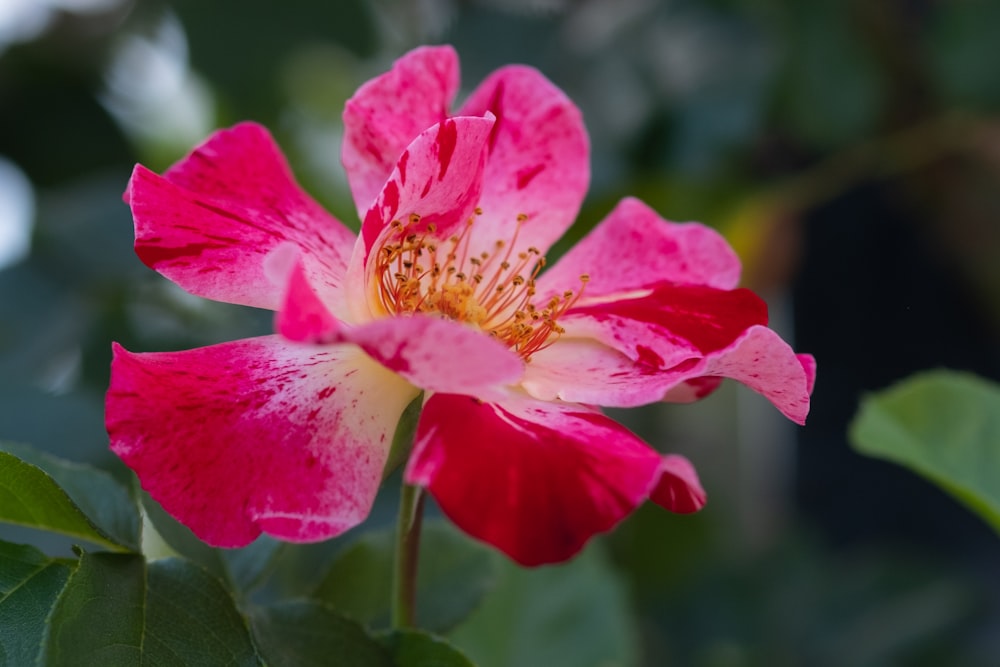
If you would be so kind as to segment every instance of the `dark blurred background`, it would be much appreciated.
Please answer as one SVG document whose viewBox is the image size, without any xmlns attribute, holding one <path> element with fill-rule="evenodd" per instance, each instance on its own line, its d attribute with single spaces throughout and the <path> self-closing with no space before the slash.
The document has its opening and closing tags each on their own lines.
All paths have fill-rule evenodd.
<svg viewBox="0 0 1000 667">
<path fill-rule="evenodd" d="M 454 43 L 462 58 L 464 93 L 495 67 L 515 61 L 537 66 L 581 106 L 593 141 L 591 192 L 572 238 L 578 238 L 626 194 L 639 195 L 671 220 L 701 220 L 725 232 L 745 261 L 745 284 L 770 300 L 773 326 L 820 362 L 809 425 L 795 428 L 752 393 L 729 385 L 698 406 L 654 406 L 624 418 L 658 447 L 688 454 L 702 474 L 711 502 L 702 515 L 678 518 L 647 506 L 605 541 L 629 591 L 642 665 L 1000 665 L 1000 541 L 987 527 L 921 478 L 851 451 L 845 431 L 861 397 L 923 368 L 955 367 L 1000 380 L 1000 2 L 980 0 L 282 0 L 0 0 L 0 439 L 31 443 L 71 459 L 114 467 L 103 428 L 102 401 L 113 339 L 139 351 L 180 349 L 269 332 L 270 314 L 200 301 L 144 268 L 131 251 L 131 220 L 120 196 L 135 161 L 161 171 L 217 127 L 252 118 L 272 128 L 304 187 L 351 226 L 357 224 L 339 159 L 342 104 L 358 85 L 418 43 Z"/>
</svg>

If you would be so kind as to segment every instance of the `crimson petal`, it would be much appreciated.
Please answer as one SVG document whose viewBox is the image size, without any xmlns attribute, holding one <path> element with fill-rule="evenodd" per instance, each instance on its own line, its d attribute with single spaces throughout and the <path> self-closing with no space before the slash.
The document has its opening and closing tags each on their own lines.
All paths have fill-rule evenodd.
<svg viewBox="0 0 1000 667">
<path fill-rule="evenodd" d="M 355 241 L 354 234 L 323 209 L 298 186 L 282 154 L 266 129 L 253 123 L 245 123 L 214 133 L 206 142 L 160 176 L 137 165 L 124 195 L 135 221 L 135 250 L 143 262 L 191 293 L 214 300 L 275 310 L 279 308 L 285 285 L 274 281 L 267 269 L 268 257 L 288 245 L 299 251 L 310 283 L 321 289 L 324 300 L 341 313 L 338 294 Z"/>
<path fill-rule="evenodd" d="M 435 394 L 427 401 L 417 431 L 416 443 L 406 474 L 407 482 L 425 486 L 452 521 L 472 536 L 498 548 L 520 564 L 529 566 L 564 561 L 577 553 L 590 538 L 615 526 L 654 491 L 660 496 L 685 497 L 679 486 L 693 477 L 680 473 L 630 431 L 595 411 L 579 405 L 542 402 L 518 396 L 490 404 L 463 395 Z M 691 508 L 680 499 L 672 503 L 683 512 Z M 687 496 L 703 494 L 699 486 Z M 660 482 L 666 473 L 670 480 Z"/>
<path fill-rule="evenodd" d="M 705 286 L 660 283 L 640 296 L 587 303 L 586 298 L 582 304 L 572 307 L 561 321 L 573 333 L 586 333 L 632 358 L 655 368 L 666 369 L 692 358 L 696 358 L 730 347 L 750 326 L 767 324 L 767 305 L 748 289 L 724 290 Z"/>
</svg>

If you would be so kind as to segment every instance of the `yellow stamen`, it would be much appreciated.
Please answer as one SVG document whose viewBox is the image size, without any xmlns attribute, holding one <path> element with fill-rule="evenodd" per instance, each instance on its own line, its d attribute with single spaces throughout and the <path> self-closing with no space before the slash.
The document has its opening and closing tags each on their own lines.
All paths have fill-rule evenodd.
<svg viewBox="0 0 1000 667">
<path fill-rule="evenodd" d="M 589 277 L 580 276 L 580 289 L 552 297 L 541 307 L 533 301 L 536 292 L 535 282 L 546 261 L 537 248 L 531 247 L 514 254 L 521 225 L 529 218 L 520 213 L 512 239 L 495 241 L 492 252 L 473 254 L 470 247 L 473 218 L 468 219 L 460 232 L 447 239 L 445 251 L 434 236 L 435 225 L 427 225 L 426 232 L 416 233 L 411 231 L 421 218 L 411 213 L 407 225 L 397 220 L 391 223 L 392 232 L 375 255 L 373 276 L 378 303 L 386 314 L 403 315 L 417 313 L 435 315 L 474 326 L 486 332 L 515 351 L 528 362 L 534 353 L 549 346 L 566 330 L 556 322 L 580 297 Z"/>
</svg>

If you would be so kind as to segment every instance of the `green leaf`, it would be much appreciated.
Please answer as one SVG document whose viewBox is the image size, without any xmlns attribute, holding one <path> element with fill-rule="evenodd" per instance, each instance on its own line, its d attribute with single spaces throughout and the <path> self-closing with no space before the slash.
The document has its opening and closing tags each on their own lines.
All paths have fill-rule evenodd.
<svg viewBox="0 0 1000 667">
<path fill-rule="evenodd" d="M 427 521 L 422 530 L 416 594 L 417 605 L 416 618 L 417 625 L 433 632 L 445 632 L 461 622 L 479 603 L 496 582 L 497 560 L 489 550 L 471 540 L 443 521 Z M 386 627 L 388 623 L 394 548 L 394 534 L 391 530 L 365 533 L 338 556 L 316 591 L 315 596 L 338 610 L 375 627 Z"/>
<path fill-rule="evenodd" d="M 256 610 L 252 617 L 255 640 L 267 664 L 276 667 L 324 667 L 328 665 L 349 665 L 353 667 L 393 667 L 393 662 L 389 655 L 358 623 L 315 601 L 300 600 L 284 602 Z"/>
<path fill-rule="evenodd" d="M 133 544 L 122 543 L 98 528 L 81 510 L 52 478 L 38 467 L 23 461 L 12 454 L 0 450 L 0 521 L 38 529 L 56 532 L 112 549 L 134 548 Z"/>
<path fill-rule="evenodd" d="M 141 523 L 137 503 L 128 490 L 107 472 L 91 466 L 65 460 L 21 444 L 5 442 L 0 444 L 0 449 L 14 455 L 23 461 L 38 467 L 51 477 L 95 526 L 118 543 L 138 552 L 141 538 Z"/>
<path fill-rule="evenodd" d="M 572 665 L 576 667 L 619 667 L 637 664 L 635 641 L 625 593 L 618 577 L 604 561 L 599 550 L 591 547 L 567 564 L 527 570 L 505 560 L 496 589 L 466 621 L 449 635 L 449 639 L 482 667 L 549 667 L 553 665 Z"/>
<path fill-rule="evenodd" d="M 934 371 L 914 376 L 884 391 L 871 395 L 864 400 L 850 430 L 850 437 L 856 449 L 864 454 L 898 463 L 926 477 L 946 490 L 1000 531 L 1000 387 L 969 374 L 946 371 Z"/>
<path fill-rule="evenodd" d="M 145 561 L 140 555 L 96 553 L 82 555 L 79 565 L 52 612 L 43 663 L 55 667 L 63 665 L 134 665 L 142 663 L 145 596 Z"/>
<path fill-rule="evenodd" d="M 395 667 L 476 667 L 467 657 L 443 639 L 415 630 L 398 630 L 379 636 L 379 641 L 391 656 Z"/>
<path fill-rule="evenodd" d="M 186 665 L 205 664 L 256 665 L 260 662 L 252 643 L 246 621 L 240 614 L 233 599 L 218 580 L 207 572 L 186 560 L 178 558 L 168 558 L 149 563 L 147 581 L 146 634 L 143 655 L 144 663 L 161 664 L 171 659 Z"/>
<path fill-rule="evenodd" d="M 147 563 L 141 555 L 85 552 L 51 615 L 43 663 L 52 666 L 99 665 L 106 667 L 152 664 L 188 665 L 197 664 L 260 665 L 246 625 L 232 599 L 216 579 L 190 562 L 172 558 Z"/>
<path fill-rule="evenodd" d="M 0 665 L 32 665 L 36 663 L 46 628 L 46 619 L 70 575 L 71 568 L 63 562 L 51 559 L 33 547 L 0 542 Z"/>
</svg>

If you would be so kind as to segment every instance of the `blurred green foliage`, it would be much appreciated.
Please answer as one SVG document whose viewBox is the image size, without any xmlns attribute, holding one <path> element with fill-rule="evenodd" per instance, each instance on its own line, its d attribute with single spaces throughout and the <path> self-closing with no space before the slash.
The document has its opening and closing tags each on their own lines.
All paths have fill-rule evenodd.
<svg viewBox="0 0 1000 667">
<path fill-rule="evenodd" d="M 1000 387 L 970 374 L 939 370 L 914 376 L 885 391 L 866 397 L 850 432 L 855 448 L 867 454 L 899 463 L 927 477 L 953 495 L 1000 533 Z"/>
<path fill-rule="evenodd" d="M 273 129 L 303 185 L 349 225 L 358 224 L 339 162 L 340 110 L 355 87 L 420 42 L 452 42 L 461 54 L 465 92 L 493 68 L 513 61 L 537 65 L 581 106 L 593 140 L 593 187 L 578 224 L 557 252 L 592 226 L 625 194 L 638 194 L 671 219 L 699 219 L 727 230 L 745 258 L 746 284 L 769 293 L 788 286 L 799 254 L 793 230 L 801 215 L 868 179 L 891 182 L 899 196 L 917 201 L 971 293 L 1000 332 L 1000 149 L 999 4 L 989 0 L 849 1 L 741 0 L 284 0 L 125 0 L 74 13 L 52 8 L 46 29 L 14 40 L 16 15 L 0 31 L 0 157 L 22 170 L 33 186 L 32 252 L 0 272 L 0 439 L 26 442 L 70 460 L 104 467 L 123 479 L 126 473 L 108 452 L 101 416 L 112 339 L 136 350 L 180 349 L 266 333 L 271 315 L 193 299 L 142 266 L 131 250 L 131 222 L 120 196 L 135 161 L 162 170 L 214 128 L 250 117 Z M 916 557 L 881 544 L 859 552 L 830 551 L 795 519 L 787 497 L 779 498 L 775 529 L 756 536 L 738 527 L 748 505 L 769 512 L 765 499 L 742 492 L 743 454 L 730 445 L 687 450 L 706 480 L 712 504 L 701 516 L 677 518 L 646 507 L 569 570 L 500 571 L 504 589 L 453 635 L 457 645 L 494 664 L 528 665 L 535 646 L 580 638 L 570 663 L 544 656 L 544 664 L 817 665 L 992 665 L 999 658 L 996 610 L 970 573 L 932 552 Z M 148 586 L 202 586 L 206 570 L 264 606 L 252 622 L 260 636 L 297 624 L 306 633 L 331 611 L 320 602 L 296 606 L 285 598 L 309 593 L 307 586 L 274 573 L 304 563 L 305 573 L 326 572 L 365 540 L 292 550 L 264 541 L 236 553 L 212 551 L 150 508 L 165 553 L 178 553 L 203 567 L 148 564 L 139 556 L 87 556 L 72 577 L 83 585 L 104 575 L 108 567 L 158 568 Z M 631 424 L 651 440 L 674 450 L 678 431 L 700 444 L 739 432 L 738 410 L 725 393 L 685 422 L 681 409 L 644 411 Z M 26 563 L 46 575 L 32 580 L 41 600 L 70 575 L 63 561 L 2 546 L 0 563 Z M 488 631 L 520 607 L 527 613 L 516 633 L 492 637 Z M 0 532 L 9 541 L 33 541 L 53 556 L 53 544 L 35 536 Z M 229 599 L 220 601 L 235 633 L 244 632 Z M 376 509 L 373 527 L 392 509 L 391 492 Z M 772 470 L 764 481 L 780 496 L 783 477 Z M 344 621 L 343 636 L 361 631 Z M 386 642 L 403 652 L 405 638 Z"/>
</svg>

